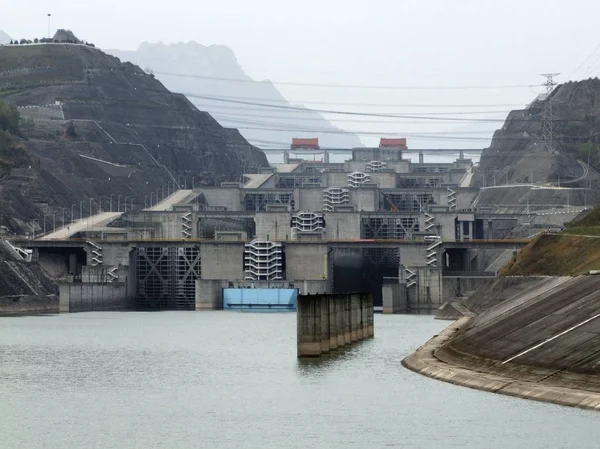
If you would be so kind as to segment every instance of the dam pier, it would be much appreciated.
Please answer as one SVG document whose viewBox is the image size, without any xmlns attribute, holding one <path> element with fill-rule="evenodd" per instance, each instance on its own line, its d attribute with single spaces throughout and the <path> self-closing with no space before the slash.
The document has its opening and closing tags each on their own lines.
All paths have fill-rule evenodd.
<svg viewBox="0 0 600 449">
<path fill-rule="evenodd" d="M 373 297 L 367 293 L 350 293 L 348 294 L 329 294 L 301 295 L 298 299 L 297 324 L 297 352 L 298 358 L 307 357 L 318 357 L 361 340 L 374 337 Z"/>
</svg>

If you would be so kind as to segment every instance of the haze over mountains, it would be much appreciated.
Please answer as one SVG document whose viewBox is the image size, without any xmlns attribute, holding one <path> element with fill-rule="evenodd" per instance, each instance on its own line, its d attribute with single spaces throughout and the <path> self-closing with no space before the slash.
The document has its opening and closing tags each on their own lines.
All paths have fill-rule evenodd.
<svg viewBox="0 0 600 449">
<path fill-rule="evenodd" d="M 12 39 L 9 35 L 4 32 L 5 31 L 0 30 L 0 44 L 5 44 L 9 43 Z"/>
<path fill-rule="evenodd" d="M 258 146 L 289 146 L 293 137 L 319 137 L 321 146 L 326 147 L 354 147 L 363 145 L 356 135 L 344 132 L 337 128 L 316 112 L 307 110 L 299 105 L 293 105 L 295 109 L 285 109 L 290 105 L 273 84 L 269 81 L 255 81 L 246 74 L 231 49 L 222 45 L 205 46 L 192 41 L 185 43 L 164 44 L 143 42 L 136 51 L 104 50 L 108 53 L 152 71 L 161 82 L 171 91 L 185 93 L 192 102 L 201 110 L 207 111 L 225 127 L 238 128 L 244 137 Z M 278 106 L 273 108 L 251 103 L 260 103 Z M 199 97 L 218 97 L 218 100 Z M 191 75 L 187 77 L 168 74 Z M 234 79 L 243 81 L 229 81 L 225 79 Z"/>
</svg>

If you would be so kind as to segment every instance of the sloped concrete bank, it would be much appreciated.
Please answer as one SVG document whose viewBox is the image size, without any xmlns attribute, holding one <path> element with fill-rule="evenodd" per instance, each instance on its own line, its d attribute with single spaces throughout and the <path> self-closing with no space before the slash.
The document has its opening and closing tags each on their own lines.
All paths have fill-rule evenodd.
<svg viewBox="0 0 600 449">
<path fill-rule="evenodd" d="M 55 314 L 59 312 L 59 301 L 58 296 L 54 295 L 40 296 L 24 296 L 18 295 L 16 296 L 6 296 L 0 297 L 0 316 L 26 315 L 43 314 Z"/>
<path fill-rule="evenodd" d="M 501 368 L 499 362 L 449 351 L 445 347 L 473 318 L 465 317 L 454 323 L 402 361 L 404 367 L 425 376 L 464 387 L 516 397 L 585 409 L 600 410 L 600 380 L 597 376 L 528 367 L 518 367 Z"/>
<path fill-rule="evenodd" d="M 486 301 L 496 304 L 472 316 L 462 317 L 402 362 L 404 366 L 414 371 L 433 378 L 468 387 L 512 396 L 589 409 L 600 409 L 600 276 L 581 276 L 577 277 L 548 277 L 536 279 L 526 284 L 515 284 L 514 288 L 504 289 L 509 281 L 504 281 L 488 286 L 488 291 L 480 291 L 479 302 Z M 473 298 L 471 305 L 477 305 L 477 298 Z"/>
</svg>

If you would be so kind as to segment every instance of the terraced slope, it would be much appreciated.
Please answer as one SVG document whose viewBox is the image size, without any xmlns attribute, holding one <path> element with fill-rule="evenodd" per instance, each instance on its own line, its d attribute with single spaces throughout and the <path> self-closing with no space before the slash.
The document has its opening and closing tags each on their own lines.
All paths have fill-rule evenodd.
<svg viewBox="0 0 600 449">
<path fill-rule="evenodd" d="M 173 184 L 218 185 L 222 182 L 238 180 L 243 171 L 251 171 L 268 164 L 264 154 L 244 140 L 237 132 L 224 129 L 208 113 L 200 111 L 183 96 L 171 93 L 158 81 L 133 64 L 121 62 L 97 49 L 83 45 L 61 44 L 0 46 L 0 97 L 19 107 L 24 144 L 32 158 L 32 163 L 12 170 L 0 180 L 0 209 L 11 218 L 8 226 L 12 231 L 22 233 L 30 231 L 32 226 L 39 232 L 43 216 L 55 213 L 59 225 L 63 216 L 70 218 L 71 205 L 82 203 L 86 215 L 90 197 L 95 199 L 91 206 L 96 212 L 101 197 L 105 197 L 104 210 L 108 207 L 107 197 L 121 195 L 133 199 L 134 205 L 143 206 L 147 195 L 168 183 Z M 80 208 L 74 207 L 76 219 Z"/>
</svg>

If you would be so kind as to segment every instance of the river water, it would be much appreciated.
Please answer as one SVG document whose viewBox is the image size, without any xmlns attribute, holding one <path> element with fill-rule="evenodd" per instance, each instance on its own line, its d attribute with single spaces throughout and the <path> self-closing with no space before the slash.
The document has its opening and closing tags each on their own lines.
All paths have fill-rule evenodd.
<svg viewBox="0 0 600 449">
<path fill-rule="evenodd" d="M 295 350 L 295 314 L 255 314 L 228 312 L 169 312 L 161 313 L 88 313 L 53 316 L 0 318 L 0 445 L 1 449 L 76 448 L 261 448 L 483 448 L 598 448 L 600 443 L 600 414 L 475 391 L 422 377 L 403 368 L 399 361 L 448 324 L 421 316 L 375 316 L 375 339 L 362 342 L 334 358 L 314 363 L 298 363 Z"/>
</svg>

